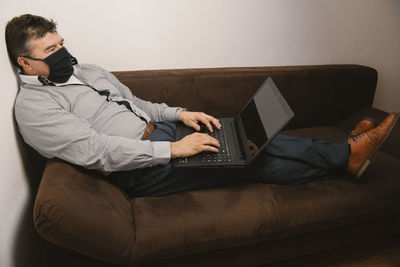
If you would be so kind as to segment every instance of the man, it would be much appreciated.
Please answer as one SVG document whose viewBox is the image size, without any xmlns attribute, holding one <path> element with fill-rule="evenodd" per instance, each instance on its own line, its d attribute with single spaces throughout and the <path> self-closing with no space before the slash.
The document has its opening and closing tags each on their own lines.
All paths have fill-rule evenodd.
<svg viewBox="0 0 400 267">
<path fill-rule="evenodd" d="M 109 180 L 124 189 L 130 197 L 143 196 L 159 196 L 186 190 L 205 188 L 252 180 L 265 183 L 293 184 L 331 177 L 345 169 L 354 176 L 360 177 L 367 167 L 371 157 L 386 139 L 400 115 L 392 112 L 377 128 L 371 120 L 362 120 L 348 139 L 341 142 L 328 142 L 312 139 L 301 139 L 278 134 L 261 154 L 250 168 L 241 171 L 233 170 L 204 170 L 200 172 L 188 169 L 182 170 L 175 170 L 169 160 L 176 157 L 188 157 L 204 151 L 218 152 L 219 142 L 207 134 L 195 133 L 187 136 L 179 141 L 175 141 L 175 122 L 180 120 L 187 126 L 199 131 L 201 122 L 211 131 L 221 128 L 219 121 L 214 117 L 202 112 L 191 112 L 178 107 L 170 107 L 164 103 L 157 104 L 142 100 L 136 97 L 108 71 L 93 65 L 80 65 L 69 53 L 63 45 L 64 40 L 57 32 L 55 23 L 42 17 L 26 14 L 12 19 L 6 26 L 6 41 L 10 59 L 20 70 L 20 88 L 15 105 L 15 114 L 19 129 L 25 141 L 45 157 L 50 158 L 56 157 L 89 169 L 96 169 L 107 175 Z"/>
</svg>

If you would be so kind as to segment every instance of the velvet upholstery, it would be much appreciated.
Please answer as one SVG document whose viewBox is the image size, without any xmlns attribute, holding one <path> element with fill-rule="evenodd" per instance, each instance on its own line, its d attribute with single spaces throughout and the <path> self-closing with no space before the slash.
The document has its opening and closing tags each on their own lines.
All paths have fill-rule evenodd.
<svg viewBox="0 0 400 267">
<path fill-rule="evenodd" d="M 185 192 L 162 197 L 145 197 L 128 199 L 125 193 L 103 179 L 97 173 L 54 159 L 47 163 L 35 202 L 34 221 L 37 232 L 46 239 L 65 248 L 111 263 L 133 265 L 148 263 L 152 266 L 222 266 L 234 266 L 264 264 L 325 250 L 399 232 L 397 225 L 400 220 L 400 180 L 398 176 L 400 169 L 400 128 L 396 126 L 392 135 L 376 156 L 361 180 L 355 180 L 345 173 L 337 178 L 311 182 L 299 185 L 273 185 L 254 183 L 246 183 L 228 187 Z M 240 68 L 163 70 L 115 72 L 116 76 L 139 97 L 156 102 L 165 102 L 172 106 L 182 106 L 194 110 L 206 111 L 218 117 L 234 115 L 268 76 L 272 77 L 295 112 L 295 117 L 283 133 L 296 136 L 322 138 L 326 140 L 342 140 L 362 116 L 367 115 L 380 121 L 387 113 L 371 108 L 378 74 L 373 68 L 354 65 L 327 65 L 322 66 L 266 67 Z M 244 258 L 238 258 L 242 251 Z"/>
</svg>

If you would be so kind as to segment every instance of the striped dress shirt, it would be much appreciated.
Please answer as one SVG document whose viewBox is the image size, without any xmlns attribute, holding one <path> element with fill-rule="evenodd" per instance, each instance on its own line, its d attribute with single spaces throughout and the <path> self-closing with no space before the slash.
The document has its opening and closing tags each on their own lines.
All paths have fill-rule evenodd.
<svg viewBox="0 0 400 267">
<path fill-rule="evenodd" d="M 96 169 L 107 175 L 111 172 L 129 170 L 154 166 L 160 164 L 166 165 L 170 160 L 170 142 L 164 141 L 153 142 L 140 139 L 146 127 L 145 120 L 154 122 L 167 121 L 176 121 L 176 114 L 178 107 L 170 107 L 164 103 L 158 104 L 142 100 L 134 96 L 128 88 L 109 72 L 96 65 L 74 65 L 74 74 L 66 84 L 44 85 L 39 81 L 38 76 L 19 75 L 20 89 L 15 102 L 15 116 L 19 130 L 25 141 L 47 159 L 56 157 L 77 165 L 90 169 Z M 127 101 L 131 107 L 132 111 L 116 102 Z"/>
</svg>

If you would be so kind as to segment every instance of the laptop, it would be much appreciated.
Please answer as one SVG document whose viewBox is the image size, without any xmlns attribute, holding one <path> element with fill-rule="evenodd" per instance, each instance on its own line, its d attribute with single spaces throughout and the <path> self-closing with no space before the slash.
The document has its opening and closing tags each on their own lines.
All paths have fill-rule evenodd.
<svg viewBox="0 0 400 267">
<path fill-rule="evenodd" d="M 281 130 L 294 116 L 293 112 L 271 78 L 270 76 L 262 84 L 253 96 L 235 117 L 225 118 L 219 118 L 222 127 L 219 131 L 215 126 L 213 132 L 209 132 L 203 124 L 201 132 L 208 133 L 220 142 L 219 152 L 202 152 L 193 156 L 173 159 L 173 166 L 179 168 L 186 168 L 190 167 L 203 168 L 246 168 Z M 187 135 L 197 132 L 193 129 L 185 126 L 182 122 L 178 122 L 176 132 L 176 140 L 178 141 Z"/>
</svg>

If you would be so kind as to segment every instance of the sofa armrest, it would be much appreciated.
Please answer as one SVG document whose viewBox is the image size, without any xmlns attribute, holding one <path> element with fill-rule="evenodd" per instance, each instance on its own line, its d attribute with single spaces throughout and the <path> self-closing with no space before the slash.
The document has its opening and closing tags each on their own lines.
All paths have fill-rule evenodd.
<svg viewBox="0 0 400 267">
<path fill-rule="evenodd" d="M 342 129 L 349 132 L 354 128 L 356 124 L 364 118 L 369 117 L 375 120 L 377 124 L 383 121 L 388 114 L 388 113 L 378 109 L 370 107 L 362 110 L 352 115 L 340 122 L 337 126 Z M 400 122 L 398 122 L 393 129 L 389 137 L 382 146 L 380 150 L 385 152 L 390 155 L 400 160 Z"/>
<path fill-rule="evenodd" d="M 129 254 L 135 238 L 134 221 L 130 202 L 121 190 L 104 180 L 93 177 L 93 172 L 86 171 L 79 167 L 74 166 L 57 159 L 47 161 L 35 202 L 33 215 L 35 228 L 42 237 L 62 247 L 102 260 L 113 263 L 125 263 L 129 261 Z"/>
</svg>

